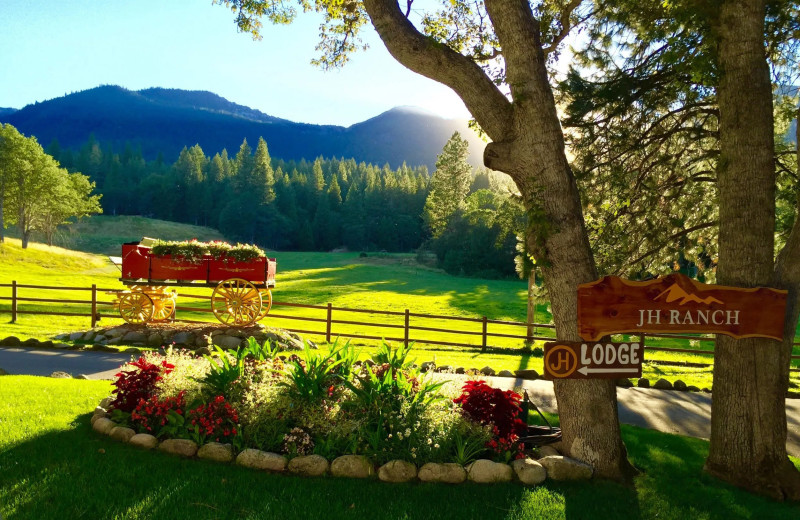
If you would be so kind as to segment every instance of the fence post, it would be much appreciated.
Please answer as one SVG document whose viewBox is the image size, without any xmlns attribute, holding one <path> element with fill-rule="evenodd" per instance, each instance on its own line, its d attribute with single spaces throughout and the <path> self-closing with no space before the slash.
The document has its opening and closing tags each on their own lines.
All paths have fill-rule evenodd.
<svg viewBox="0 0 800 520">
<path fill-rule="evenodd" d="M 331 342 L 331 338 L 332 316 L 332 303 L 327 303 L 327 312 L 326 335 L 326 342 L 329 343 Z"/>
<path fill-rule="evenodd" d="M 91 315 L 91 327 L 94 328 L 97 322 L 97 289 L 96 284 L 92 284 L 92 292 Z"/>
<path fill-rule="evenodd" d="M 409 330 L 410 314 L 409 309 L 405 309 L 404 338 L 404 345 L 407 347 L 409 343 Z"/>
<path fill-rule="evenodd" d="M 11 307 L 12 312 L 12 316 L 11 323 L 15 323 L 17 319 L 17 283 L 14 279 L 12 282 L 12 309 Z"/>
<path fill-rule="evenodd" d="M 482 349 L 485 350 L 487 346 L 487 317 L 483 315 L 482 322 Z"/>
<path fill-rule="evenodd" d="M 640 348 L 643 349 L 645 348 L 645 334 L 643 333 L 641 333 L 639 337 Z"/>
</svg>

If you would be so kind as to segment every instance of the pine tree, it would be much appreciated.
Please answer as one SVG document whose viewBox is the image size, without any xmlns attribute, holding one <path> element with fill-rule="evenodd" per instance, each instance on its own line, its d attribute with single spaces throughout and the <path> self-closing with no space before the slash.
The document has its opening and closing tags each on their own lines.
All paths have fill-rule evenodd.
<svg viewBox="0 0 800 520">
<path fill-rule="evenodd" d="M 424 221 L 434 238 L 439 237 L 446 227 L 448 217 L 450 217 L 464 200 L 469 191 L 472 169 L 467 161 L 468 153 L 468 142 L 456 131 L 445 145 L 436 162 L 436 169 L 431 180 L 431 190 L 426 201 L 423 214 Z"/>
<path fill-rule="evenodd" d="M 256 148 L 253 167 L 248 184 L 250 184 L 249 188 L 256 194 L 257 198 L 263 204 L 271 204 L 275 199 L 275 179 L 266 142 L 262 137 L 260 137 Z"/>
</svg>

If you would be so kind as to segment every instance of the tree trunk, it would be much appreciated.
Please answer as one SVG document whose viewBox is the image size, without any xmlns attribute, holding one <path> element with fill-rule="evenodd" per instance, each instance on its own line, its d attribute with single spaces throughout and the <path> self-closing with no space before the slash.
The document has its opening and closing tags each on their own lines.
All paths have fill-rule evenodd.
<svg viewBox="0 0 800 520">
<path fill-rule="evenodd" d="M 3 196 L 4 194 L 2 190 L 0 190 L 0 244 L 5 242 L 4 228 L 5 230 L 4 219 L 4 203 Z"/>
<path fill-rule="evenodd" d="M 720 155 L 718 178 L 720 223 L 718 279 L 720 284 L 743 287 L 772 286 L 776 282 L 774 274 L 775 176 L 771 82 L 764 47 L 765 0 L 730 0 L 721 5 L 716 27 L 721 80 L 718 89 L 720 117 Z M 785 407 L 790 349 L 796 318 L 792 302 L 787 319 L 785 342 L 755 338 L 736 340 L 726 336 L 718 336 L 715 352 L 710 452 L 705 466 L 708 472 L 735 485 L 779 499 L 800 499 L 800 475 L 788 459 L 786 449 L 787 429 Z"/>
<path fill-rule="evenodd" d="M 531 337 L 534 335 L 535 329 L 534 325 L 536 317 L 536 301 L 535 297 L 536 279 L 536 273 L 535 268 L 531 268 L 528 278 L 527 307 L 527 323 L 526 336 Z M 526 345 L 532 345 L 532 340 L 526 340 Z"/>
<path fill-rule="evenodd" d="M 597 274 L 584 223 L 577 187 L 566 157 L 563 134 L 547 72 L 538 23 L 527 0 L 485 0 L 484 4 L 502 49 L 512 101 L 502 92 L 475 62 L 443 45 L 435 44 L 415 28 L 400 10 L 397 0 L 364 0 L 364 6 L 373 25 L 390 53 L 401 63 L 413 71 L 451 87 L 460 97 L 492 141 L 484 151 L 485 166 L 510 174 L 520 191 L 529 219 L 526 241 L 529 249 L 541 263 L 545 282 L 550 296 L 558 338 L 564 340 L 578 340 L 577 315 L 577 285 L 597 279 Z M 609 380 L 557 381 L 555 387 L 566 454 L 593 464 L 597 477 L 626 480 L 635 472 L 627 459 L 619 428 L 615 385 Z"/>
</svg>

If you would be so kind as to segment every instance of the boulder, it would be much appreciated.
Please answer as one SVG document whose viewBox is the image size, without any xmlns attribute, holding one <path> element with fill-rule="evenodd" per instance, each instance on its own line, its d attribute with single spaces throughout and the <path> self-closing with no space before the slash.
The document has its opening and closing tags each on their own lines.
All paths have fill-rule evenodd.
<svg viewBox="0 0 800 520">
<path fill-rule="evenodd" d="M 224 444 L 216 442 L 211 442 L 202 446 L 197 452 L 197 456 L 202 459 L 210 460 L 218 462 L 230 462 L 234 460 L 234 452 L 231 444 Z"/>
<path fill-rule="evenodd" d="M 712 390 L 710 388 L 704 387 L 701 391 L 704 393 L 712 393 Z"/>
<path fill-rule="evenodd" d="M 110 418 L 110 414 L 104 412 L 102 413 L 95 413 L 90 419 L 90 423 L 92 427 L 94 426 L 95 422 L 101 419 L 102 418 Z"/>
<path fill-rule="evenodd" d="M 0 341 L 0 346 L 17 346 L 21 345 L 21 341 L 17 337 L 13 336 L 8 336 Z"/>
<path fill-rule="evenodd" d="M 69 334 L 68 338 L 69 340 L 74 342 L 75 341 L 82 340 L 85 333 L 83 332 L 74 332 L 70 334 Z"/>
<path fill-rule="evenodd" d="M 487 459 L 478 459 L 467 467 L 469 480 L 478 483 L 486 483 L 509 482 L 512 480 L 514 472 L 509 465 L 492 461 Z"/>
<path fill-rule="evenodd" d="M 432 482 L 458 484 L 464 482 L 467 477 L 467 471 L 461 466 L 454 463 L 427 463 L 420 468 L 418 474 L 418 478 L 424 482 Z"/>
<path fill-rule="evenodd" d="M 70 348 L 70 345 L 62 342 L 59 342 L 54 344 L 54 348 L 57 349 L 66 350 Z"/>
<path fill-rule="evenodd" d="M 76 378 L 73 379 L 82 380 L 87 380 L 90 378 L 86 375 L 84 374 L 80 374 L 74 377 Z"/>
<path fill-rule="evenodd" d="M 546 445 L 538 448 L 539 458 L 550 456 L 560 456 L 561 454 L 556 448 L 550 445 Z"/>
<path fill-rule="evenodd" d="M 163 337 L 158 333 L 153 333 L 148 336 L 147 341 L 147 346 L 158 347 L 164 345 Z"/>
<path fill-rule="evenodd" d="M 213 344 L 227 350 L 228 349 L 234 349 L 238 348 L 242 341 L 239 337 L 227 335 L 219 335 L 213 337 Z"/>
<path fill-rule="evenodd" d="M 174 334 L 172 338 L 172 342 L 179 345 L 194 345 L 195 339 L 194 335 L 190 332 L 185 331 L 181 331 Z"/>
<path fill-rule="evenodd" d="M 81 339 L 87 342 L 91 342 L 95 340 L 95 337 L 99 334 L 95 331 L 93 330 L 89 330 L 91 331 L 88 331 L 84 334 L 83 335 Z"/>
<path fill-rule="evenodd" d="M 107 410 L 111 405 L 111 404 L 114 400 L 114 396 L 108 396 L 100 401 L 99 406 Z"/>
<path fill-rule="evenodd" d="M 29 338 L 21 343 L 22 346 L 29 347 L 38 347 L 40 344 L 39 340 L 34 338 Z"/>
<path fill-rule="evenodd" d="M 686 391 L 688 387 L 687 387 L 686 383 L 681 380 L 677 380 L 673 383 L 673 387 L 675 390 L 682 391 Z"/>
<path fill-rule="evenodd" d="M 131 331 L 122 336 L 122 342 L 127 343 L 146 343 L 148 340 L 148 336 L 143 333 L 139 331 Z"/>
<path fill-rule="evenodd" d="M 7 371 L 1 368 L 0 369 L 0 376 L 10 375 Z"/>
<path fill-rule="evenodd" d="M 261 451 L 256 449 L 245 449 L 236 457 L 236 464 L 242 466 L 255 469 L 279 472 L 285 471 L 287 467 L 287 458 L 281 455 L 274 453 Z"/>
<path fill-rule="evenodd" d="M 515 460 L 510 464 L 515 474 L 518 481 L 525 485 L 534 486 L 543 482 L 547 476 L 547 470 L 538 462 L 528 458 L 524 459 L 519 459 Z"/>
<path fill-rule="evenodd" d="M 692 392 L 699 392 L 700 390 L 700 388 L 698 387 L 693 385 L 689 385 L 686 390 Z"/>
<path fill-rule="evenodd" d="M 92 424 L 92 428 L 97 432 L 102 434 L 107 435 L 118 425 L 109 419 L 104 417 L 101 417 Z"/>
<path fill-rule="evenodd" d="M 615 381 L 616 386 L 619 387 L 625 388 L 629 388 L 633 386 L 633 383 L 627 378 L 620 378 Z"/>
<path fill-rule="evenodd" d="M 514 375 L 511 371 L 507 370 L 503 370 L 496 374 L 500 377 L 514 377 Z"/>
<path fill-rule="evenodd" d="M 96 343 L 103 343 L 107 342 L 109 338 L 102 334 L 98 334 L 94 337 L 93 342 Z"/>
<path fill-rule="evenodd" d="M 380 467 L 378 471 L 378 477 L 381 481 L 388 482 L 393 482 L 397 483 L 402 482 L 408 482 L 415 479 L 417 475 L 417 470 L 415 465 L 411 462 L 400 460 L 393 460 Z"/>
<path fill-rule="evenodd" d="M 333 460 L 330 467 L 332 475 L 337 477 L 360 478 L 367 478 L 374 475 L 374 469 L 371 463 L 364 456 L 356 455 L 344 455 Z"/>
<path fill-rule="evenodd" d="M 116 338 L 120 337 L 124 335 L 128 332 L 127 328 L 123 326 L 119 327 L 116 327 L 109 330 L 105 331 L 104 335 L 111 338 Z"/>
<path fill-rule="evenodd" d="M 54 346 L 54 342 L 50 340 L 45 340 L 47 341 L 40 341 L 37 346 L 40 348 L 53 348 Z"/>
<path fill-rule="evenodd" d="M 495 374 L 495 370 L 488 366 L 486 366 L 479 370 L 481 374 L 487 376 L 494 376 Z"/>
<path fill-rule="evenodd" d="M 167 439 L 160 443 L 158 447 L 159 450 L 168 453 L 185 457 L 192 457 L 197 453 L 198 447 L 196 443 L 187 439 Z"/>
<path fill-rule="evenodd" d="M 590 465 L 580 461 L 566 457 L 560 456 L 549 456 L 543 458 L 538 461 L 546 470 L 548 477 L 554 480 L 581 480 L 590 479 L 593 473 L 593 469 Z"/>
<path fill-rule="evenodd" d="M 230 328 L 225 330 L 225 335 L 236 337 L 244 338 L 244 335 L 243 335 L 241 330 L 236 328 Z"/>
<path fill-rule="evenodd" d="M 62 333 L 55 336 L 52 338 L 58 341 L 64 341 L 68 339 L 70 334 L 66 333 Z"/>
<path fill-rule="evenodd" d="M 203 356 L 210 355 L 211 353 L 210 349 L 207 347 L 202 347 L 195 350 L 194 353 L 197 356 Z"/>
<path fill-rule="evenodd" d="M 448 365 L 444 365 L 442 366 L 438 366 L 435 368 L 435 372 L 439 373 L 450 372 L 452 369 L 452 367 Z"/>
<path fill-rule="evenodd" d="M 70 379 L 73 377 L 68 373 L 60 371 L 55 371 L 51 373 L 49 377 L 54 378 L 59 378 Z"/>
<path fill-rule="evenodd" d="M 138 348 L 132 347 L 130 347 L 123 350 L 122 353 L 127 354 L 136 355 L 140 355 L 142 351 Z"/>
<path fill-rule="evenodd" d="M 534 380 L 539 379 L 540 375 L 536 370 L 530 369 L 520 370 L 515 371 L 516 377 L 523 379 L 530 380 Z"/>
<path fill-rule="evenodd" d="M 322 456 L 314 454 L 315 455 L 301 456 L 293 458 L 288 464 L 288 471 L 294 474 L 305 476 L 322 476 L 329 470 L 329 462 Z"/>
<path fill-rule="evenodd" d="M 204 348 L 208 348 L 208 346 L 212 344 L 212 340 L 211 336 L 205 335 L 197 335 L 194 345 L 195 347 Z"/>
<path fill-rule="evenodd" d="M 158 444 L 157 438 L 152 435 L 148 434 L 141 433 L 135 435 L 129 439 L 128 443 L 137 447 L 148 450 L 154 449 Z"/>
<path fill-rule="evenodd" d="M 120 426 L 116 426 L 109 432 L 109 436 L 113 439 L 122 442 L 129 442 L 130 440 L 136 433 L 133 429 L 125 427 Z"/>
<path fill-rule="evenodd" d="M 120 336 L 109 339 L 108 341 L 104 342 L 105 344 L 110 345 L 114 345 L 122 343 L 122 338 L 123 337 Z M 98 346 L 102 347 L 103 343 L 96 343 L 92 346 Z"/>
<path fill-rule="evenodd" d="M 641 388 L 650 388 L 650 382 L 648 379 L 644 378 L 640 378 L 639 380 L 638 378 L 637 386 Z"/>
<path fill-rule="evenodd" d="M 653 388 L 663 390 L 671 390 L 673 387 L 671 383 L 665 379 L 661 378 L 660 378 L 653 384 Z"/>
<path fill-rule="evenodd" d="M 464 367 L 457 367 L 455 370 L 455 374 L 459 374 L 461 375 L 465 374 L 466 371 Z"/>
</svg>

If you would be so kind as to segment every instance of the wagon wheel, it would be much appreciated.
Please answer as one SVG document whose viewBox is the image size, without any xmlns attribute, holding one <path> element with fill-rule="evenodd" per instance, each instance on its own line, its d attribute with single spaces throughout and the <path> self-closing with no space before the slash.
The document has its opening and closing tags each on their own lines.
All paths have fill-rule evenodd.
<svg viewBox="0 0 800 520">
<path fill-rule="evenodd" d="M 219 321 L 225 324 L 248 325 L 259 319 L 262 311 L 262 298 L 258 289 L 251 283 L 241 278 L 232 278 L 219 283 L 212 293 L 212 311 Z"/>
<path fill-rule="evenodd" d="M 121 296 L 119 302 L 119 311 L 122 319 L 131 324 L 140 324 L 152 321 L 154 314 L 155 307 L 152 299 L 146 294 L 139 292 L 132 292 Z"/>
<path fill-rule="evenodd" d="M 162 321 L 170 319 L 174 315 L 176 304 L 174 296 L 162 296 L 160 297 L 152 297 L 154 304 L 154 312 L 153 321 Z"/>
<path fill-rule="evenodd" d="M 272 296 L 270 288 L 260 288 L 259 291 L 262 299 L 262 303 L 261 312 L 256 321 L 263 319 L 269 312 L 271 308 L 272 304 Z"/>
</svg>

